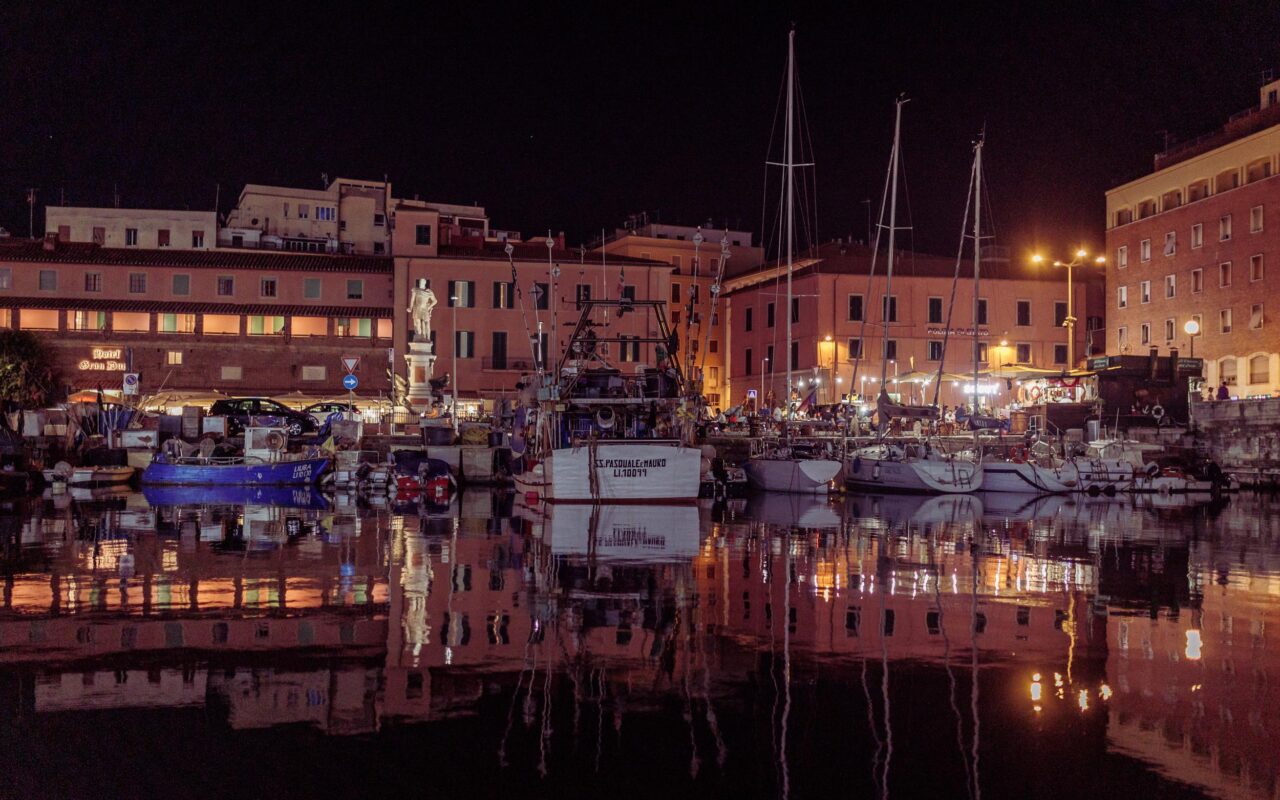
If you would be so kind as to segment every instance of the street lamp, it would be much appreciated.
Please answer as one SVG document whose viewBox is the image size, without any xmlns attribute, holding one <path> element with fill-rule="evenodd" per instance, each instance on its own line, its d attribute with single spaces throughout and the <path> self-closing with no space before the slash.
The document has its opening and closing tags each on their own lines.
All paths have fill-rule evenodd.
<svg viewBox="0 0 1280 800">
<path fill-rule="evenodd" d="M 1056 267 L 1065 267 L 1067 271 L 1067 313 L 1063 324 L 1068 329 L 1067 356 L 1068 369 L 1073 369 L 1075 364 L 1074 355 L 1074 326 L 1076 319 L 1073 315 L 1073 268 L 1087 264 L 1088 253 L 1082 248 L 1076 251 L 1073 259 L 1068 262 L 1056 260 L 1051 263 Z M 1031 259 L 1032 263 L 1038 265 L 1044 262 L 1044 257 L 1039 254 L 1034 254 Z M 1107 259 L 1103 256 L 1097 256 L 1092 263 L 1100 266 L 1105 265 Z"/>
<path fill-rule="evenodd" d="M 1192 318 L 1187 321 L 1184 326 L 1184 331 L 1190 336 L 1190 357 L 1194 359 L 1194 346 L 1195 338 L 1200 332 L 1200 324 L 1196 319 Z"/>
</svg>

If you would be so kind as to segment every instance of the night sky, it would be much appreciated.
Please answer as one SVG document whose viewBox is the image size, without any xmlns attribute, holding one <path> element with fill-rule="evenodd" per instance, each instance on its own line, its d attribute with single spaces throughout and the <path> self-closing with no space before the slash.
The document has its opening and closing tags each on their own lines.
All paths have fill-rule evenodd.
<svg viewBox="0 0 1280 800">
<path fill-rule="evenodd" d="M 893 100 L 900 91 L 912 97 L 904 117 L 904 154 L 913 238 L 903 244 L 944 255 L 956 251 L 974 133 L 987 129 L 986 160 L 996 237 L 1016 253 L 1101 242 L 1104 189 L 1147 172 L 1164 134 L 1191 139 L 1256 101 L 1261 71 L 1280 67 L 1280 3 L 893 3 L 832 6 L 768 4 L 598 4 L 231 4 L 10 2 L 0 7 L 0 222 L 17 236 L 27 233 L 26 186 L 39 186 L 38 235 L 44 202 L 110 206 L 114 183 L 125 206 L 212 208 L 218 183 L 225 213 L 245 182 L 320 188 L 321 175 L 392 179 L 396 195 L 485 204 L 496 226 L 525 231 L 565 230 L 573 243 L 642 209 L 668 223 L 717 222 L 761 230 L 764 163 L 784 67 L 787 29 L 796 22 L 799 72 L 815 154 L 819 237 L 866 236 L 866 198 L 880 198 L 891 136 Z"/>
</svg>

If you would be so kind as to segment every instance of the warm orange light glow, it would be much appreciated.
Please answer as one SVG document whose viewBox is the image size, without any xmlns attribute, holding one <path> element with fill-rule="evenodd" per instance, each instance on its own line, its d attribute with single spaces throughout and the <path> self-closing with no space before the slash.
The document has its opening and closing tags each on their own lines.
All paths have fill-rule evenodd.
<svg viewBox="0 0 1280 800">
<path fill-rule="evenodd" d="M 1083 249 L 1076 250 L 1076 256 L 1082 259 L 1087 256 L 1087 252 Z"/>
<path fill-rule="evenodd" d="M 1099 265 L 1105 264 L 1107 260 L 1105 256 L 1099 256 L 1095 258 L 1095 263 Z"/>
<path fill-rule="evenodd" d="M 1044 260 L 1043 256 L 1039 254 L 1034 254 L 1030 257 L 1033 264 L 1041 264 Z"/>
</svg>

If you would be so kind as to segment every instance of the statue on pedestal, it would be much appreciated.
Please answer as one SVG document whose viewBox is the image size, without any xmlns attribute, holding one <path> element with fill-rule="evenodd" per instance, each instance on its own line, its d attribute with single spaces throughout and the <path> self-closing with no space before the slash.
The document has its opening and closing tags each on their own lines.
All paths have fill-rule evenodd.
<svg viewBox="0 0 1280 800">
<path fill-rule="evenodd" d="M 428 286 L 428 279 L 418 279 L 416 286 L 412 289 L 409 308 L 407 310 L 412 316 L 414 335 L 414 342 L 430 342 L 431 331 L 430 326 L 431 316 L 434 308 L 437 304 L 437 300 L 433 292 Z"/>
</svg>

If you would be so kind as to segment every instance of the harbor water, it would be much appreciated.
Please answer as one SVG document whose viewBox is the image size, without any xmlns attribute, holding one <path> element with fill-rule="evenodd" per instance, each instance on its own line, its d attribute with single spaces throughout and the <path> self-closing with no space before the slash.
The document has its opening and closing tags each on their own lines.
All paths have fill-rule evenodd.
<svg viewBox="0 0 1280 800">
<path fill-rule="evenodd" d="M 997 495 L 809 497 L 770 495 L 699 505 L 530 508 L 514 494 L 469 490 L 440 507 L 327 497 L 306 491 L 209 495 L 189 489 L 171 492 L 88 491 L 10 502 L 0 520 L 0 797 L 880 797 L 1050 798 L 1091 796 L 1276 798 L 1280 792 L 1280 527 L 1270 497 L 1245 493 L 1201 503 L 1165 496 L 1102 498 Z"/>
</svg>

